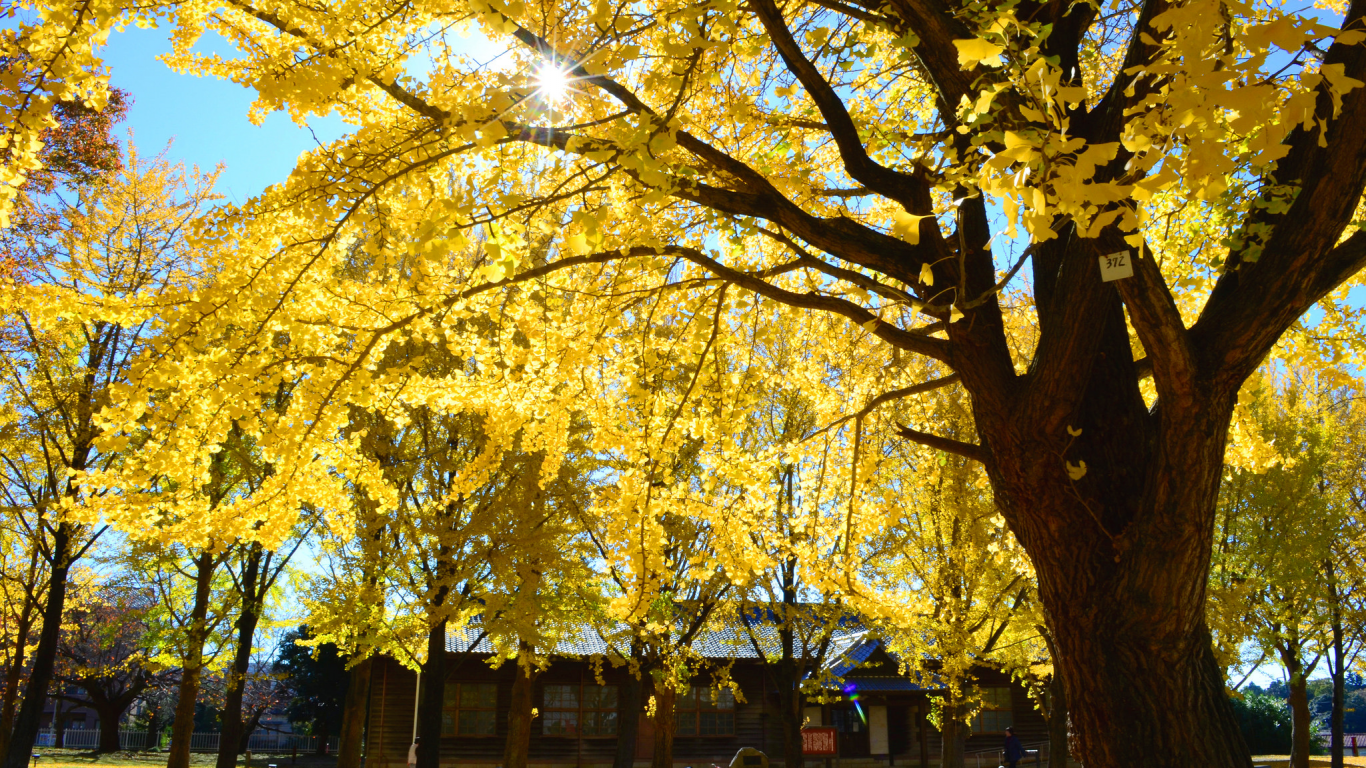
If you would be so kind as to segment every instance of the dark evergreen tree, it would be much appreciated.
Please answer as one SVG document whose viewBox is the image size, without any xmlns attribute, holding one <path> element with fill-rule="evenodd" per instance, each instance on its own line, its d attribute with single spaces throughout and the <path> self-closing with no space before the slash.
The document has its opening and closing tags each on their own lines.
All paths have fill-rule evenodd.
<svg viewBox="0 0 1366 768">
<path fill-rule="evenodd" d="M 300 731 L 304 725 L 310 733 L 318 737 L 318 750 L 323 752 L 330 737 L 340 732 L 344 700 L 350 676 L 346 668 L 346 657 L 340 655 L 336 646 L 330 643 L 323 643 L 315 647 L 303 644 L 311 640 L 313 635 L 305 625 L 286 633 L 273 668 L 291 697 L 286 710 L 289 721 Z"/>
</svg>

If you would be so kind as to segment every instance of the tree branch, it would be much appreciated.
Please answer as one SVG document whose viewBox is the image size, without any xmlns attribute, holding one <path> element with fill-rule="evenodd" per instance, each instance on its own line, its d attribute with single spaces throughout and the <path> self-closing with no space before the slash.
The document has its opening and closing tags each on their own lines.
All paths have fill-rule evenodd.
<svg viewBox="0 0 1366 768">
<path fill-rule="evenodd" d="M 926 446 L 982 463 L 987 463 L 988 453 L 982 446 L 968 443 L 920 431 L 900 424 L 897 431 L 899 436 Z"/>
</svg>

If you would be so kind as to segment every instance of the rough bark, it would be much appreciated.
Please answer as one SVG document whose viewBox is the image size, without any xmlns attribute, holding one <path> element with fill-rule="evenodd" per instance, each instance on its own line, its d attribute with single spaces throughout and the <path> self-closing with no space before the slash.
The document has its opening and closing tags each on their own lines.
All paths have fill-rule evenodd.
<svg viewBox="0 0 1366 768">
<path fill-rule="evenodd" d="M 52 568 L 47 598 L 42 615 L 42 627 L 34 654 L 33 664 L 5 756 L 4 768 L 28 768 L 39 727 L 42 711 L 52 682 L 67 588 L 67 579 L 72 552 L 73 526 L 64 522 L 57 525 L 52 544 Z"/>
<path fill-rule="evenodd" d="M 444 696 L 446 672 L 446 660 L 445 643 L 447 620 L 443 618 L 430 628 L 427 641 L 427 658 L 422 668 L 421 697 L 418 716 L 418 735 L 417 768 L 439 768 L 443 700 Z"/>
<path fill-rule="evenodd" d="M 529 644 L 522 640 L 520 644 L 515 680 L 512 687 L 508 715 L 507 737 L 503 758 L 503 768 L 527 768 L 532 719 L 533 699 L 533 685 L 537 672 L 533 664 L 532 650 Z"/>
<path fill-rule="evenodd" d="M 655 705 L 655 711 L 653 719 L 653 748 L 651 764 L 652 768 L 673 768 L 673 746 L 675 731 L 675 709 L 676 693 L 672 687 L 657 678 L 653 690 Z"/>
<path fill-rule="evenodd" d="M 371 674 L 374 657 L 368 657 L 353 666 L 350 671 L 350 678 L 344 704 L 342 731 L 339 738 L 338 759 L 338 768 L 360 768 L 361 764 L 366 715 L 368 708 Z"/>
<path fill-rule="evenodd" d="M 195 706 L 203 670 L 203 650 L 208 634 L 207 618 L 211 593 L 212 580 L 216 558 L 208 552 L 202 552 L 195 560 L 196 569 L 194 598 L 190 616 L 190 624 L 186 632 L 186 645 L 182 660 L 182 668 L 169 748 L 167 768 L 189 768 L 191 741 L 194 725 Z"/>
<path fill-rule="evenodd" d="M 233 659 L 226 688 L 221 716 L 222 727 L 216 768 L 235 768 L 240 751 L 244 726 L 242 714 L 242 707 L 254 636 L 260 618 L 261 604 L 257 596 L 258 582 L 261 578 L 261 565 L 263 553 L 259 545 L 251 545 L 241 580 L 242 607 L 236 623 L 237 635 Z"/>
<path fill-rule="evenodd" d="M 980 426 L 1007 421 L 991 432 L 995 457 L 987 465 L 1001 510 L 1036 565 L 1040 597 L 1058 653 L 1054 661 L 1062 675 L 1082 761 L 1090 767 L 1124 766 L 1141 753 L 1155 766 L 1229 768 L 1251 764 L 1210 645 L 1205 619 L 1205 582 L 1211 550 L 1215 503 L 1233 394 L 1227 392 L 1192 407 L 1178 421 L 1163 402 L 1150 417 L 1137 390 L 1137 376 L 1128 351 L 1117 358 L 1124 320 L 1116 301 L 1101 332 L 1116 352 L 1095 362 L 1086 391 L 1073 410 L 1055 415 L 1056 430 L 1081 429 L 1081 436 L 1045 438 L 1047 431 L 1025 426 L 974 400 Z M 1087 475 L 1074 481 L 1065 473 L 1063 461 L 1087 461 Z"/>
<path fill-rule="evenodd" d="M 613 768 L 633 768 L 639 731 L 639 722 L 643 707 L 643 682 L 640 676 L 644 674 L 643 665 L 639 665 L 636 670 L 631 671 L 623 684 L 619 686 L 619 707 L 617 740 L 613 763 Z M 638 656 L 641 643 L 633 642 L 633 656 Z"/>
</svg>

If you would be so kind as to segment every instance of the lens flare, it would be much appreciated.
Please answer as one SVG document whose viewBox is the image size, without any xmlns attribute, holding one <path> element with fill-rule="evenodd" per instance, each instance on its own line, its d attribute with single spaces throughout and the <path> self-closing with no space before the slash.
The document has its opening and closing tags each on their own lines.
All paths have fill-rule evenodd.
<svg viewBox="0 0 1366 768">
<path fill-rule="evenodd" d="M 541 67 L 536 76 L 537 88 L 542 97 L 551 102 L 557 102 L 563 99 L 567 94 L 570 82 L 569 73 L 553 65 L 548 64 Z"/>
</svg>

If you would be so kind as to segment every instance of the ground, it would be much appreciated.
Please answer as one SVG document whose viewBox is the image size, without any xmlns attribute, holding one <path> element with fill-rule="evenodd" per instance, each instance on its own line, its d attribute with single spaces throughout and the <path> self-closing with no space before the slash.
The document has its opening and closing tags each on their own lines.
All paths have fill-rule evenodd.
<svg viewBox="0 0 1366 768">
<path fill-rule="evenodd" d="M 35 751 L 43 756 L 32 764 L 30 768 L 139 768 L 165 765 L 166 757 L 165 752 L 123 752 L 101 755 L 92 751 L 40 748 Z M 253 755 L 250 768 L 268 768 L 271 764 L 281 768 L 335 768 L 336 756 L 301 755 L 294 764 L 288 755 Z M 1254 756 L 1253 765 L 1271 768 L 1287 768 L 1288 756 L 1282 755 Z M 192 768 L 207 768 L 216 762 L 215 754 L 195 754 L 191 756 Z M 1347 755 L 1345 765 L 1366 768 L 1366 756 L 1354 757 Z M 1327 768 L 1330 764 L 1327 756 L 1311 758 L 1311 768 Z M 239 756 L 238 768 L 249 768 Z"/>
<path fill-rule="evenodd" d="M 46 748 L 39 747 L 33 751 L 42 757 L 31 762 L 31 768 L 139 768 L 165 765 L 167 757 L 165 752 L 151 751 L 132 751 L 112 753 L 102 755 L 92 751 Z M 297 762 L 291 762 L 290 755 L 254 755 L 249 768 L 266 768 L 272 764 L 280 768 L 335 768 L 336 756 L 300 755 Z M 213 766 L 216 762 L 216 755 L 211 753 L 195 753 L 191 755 L 192 768 Z M 238 763 L 239 768 L 248 768 L 243 758 L 239 756 Z"/>
<path fill-rule="evenodd" d="M 1284 768 L 1290 765 L 1290 756 L 1286 754 L 1264 754 L 1264 756 L 1253 758 L 1253 765 L 1266 765 L 1266 768 Z M 1325 753 L 1320 756 L 1309 758 L 1309 764 L 1314 768 L 1327 768 L 1330 763 Z M 1361 765 L 1366 768 L 1366 757 L 1352 757 L 1349 752 L 1343 759 L 1343 763 L 1349 765 Z"/>
</svg>

